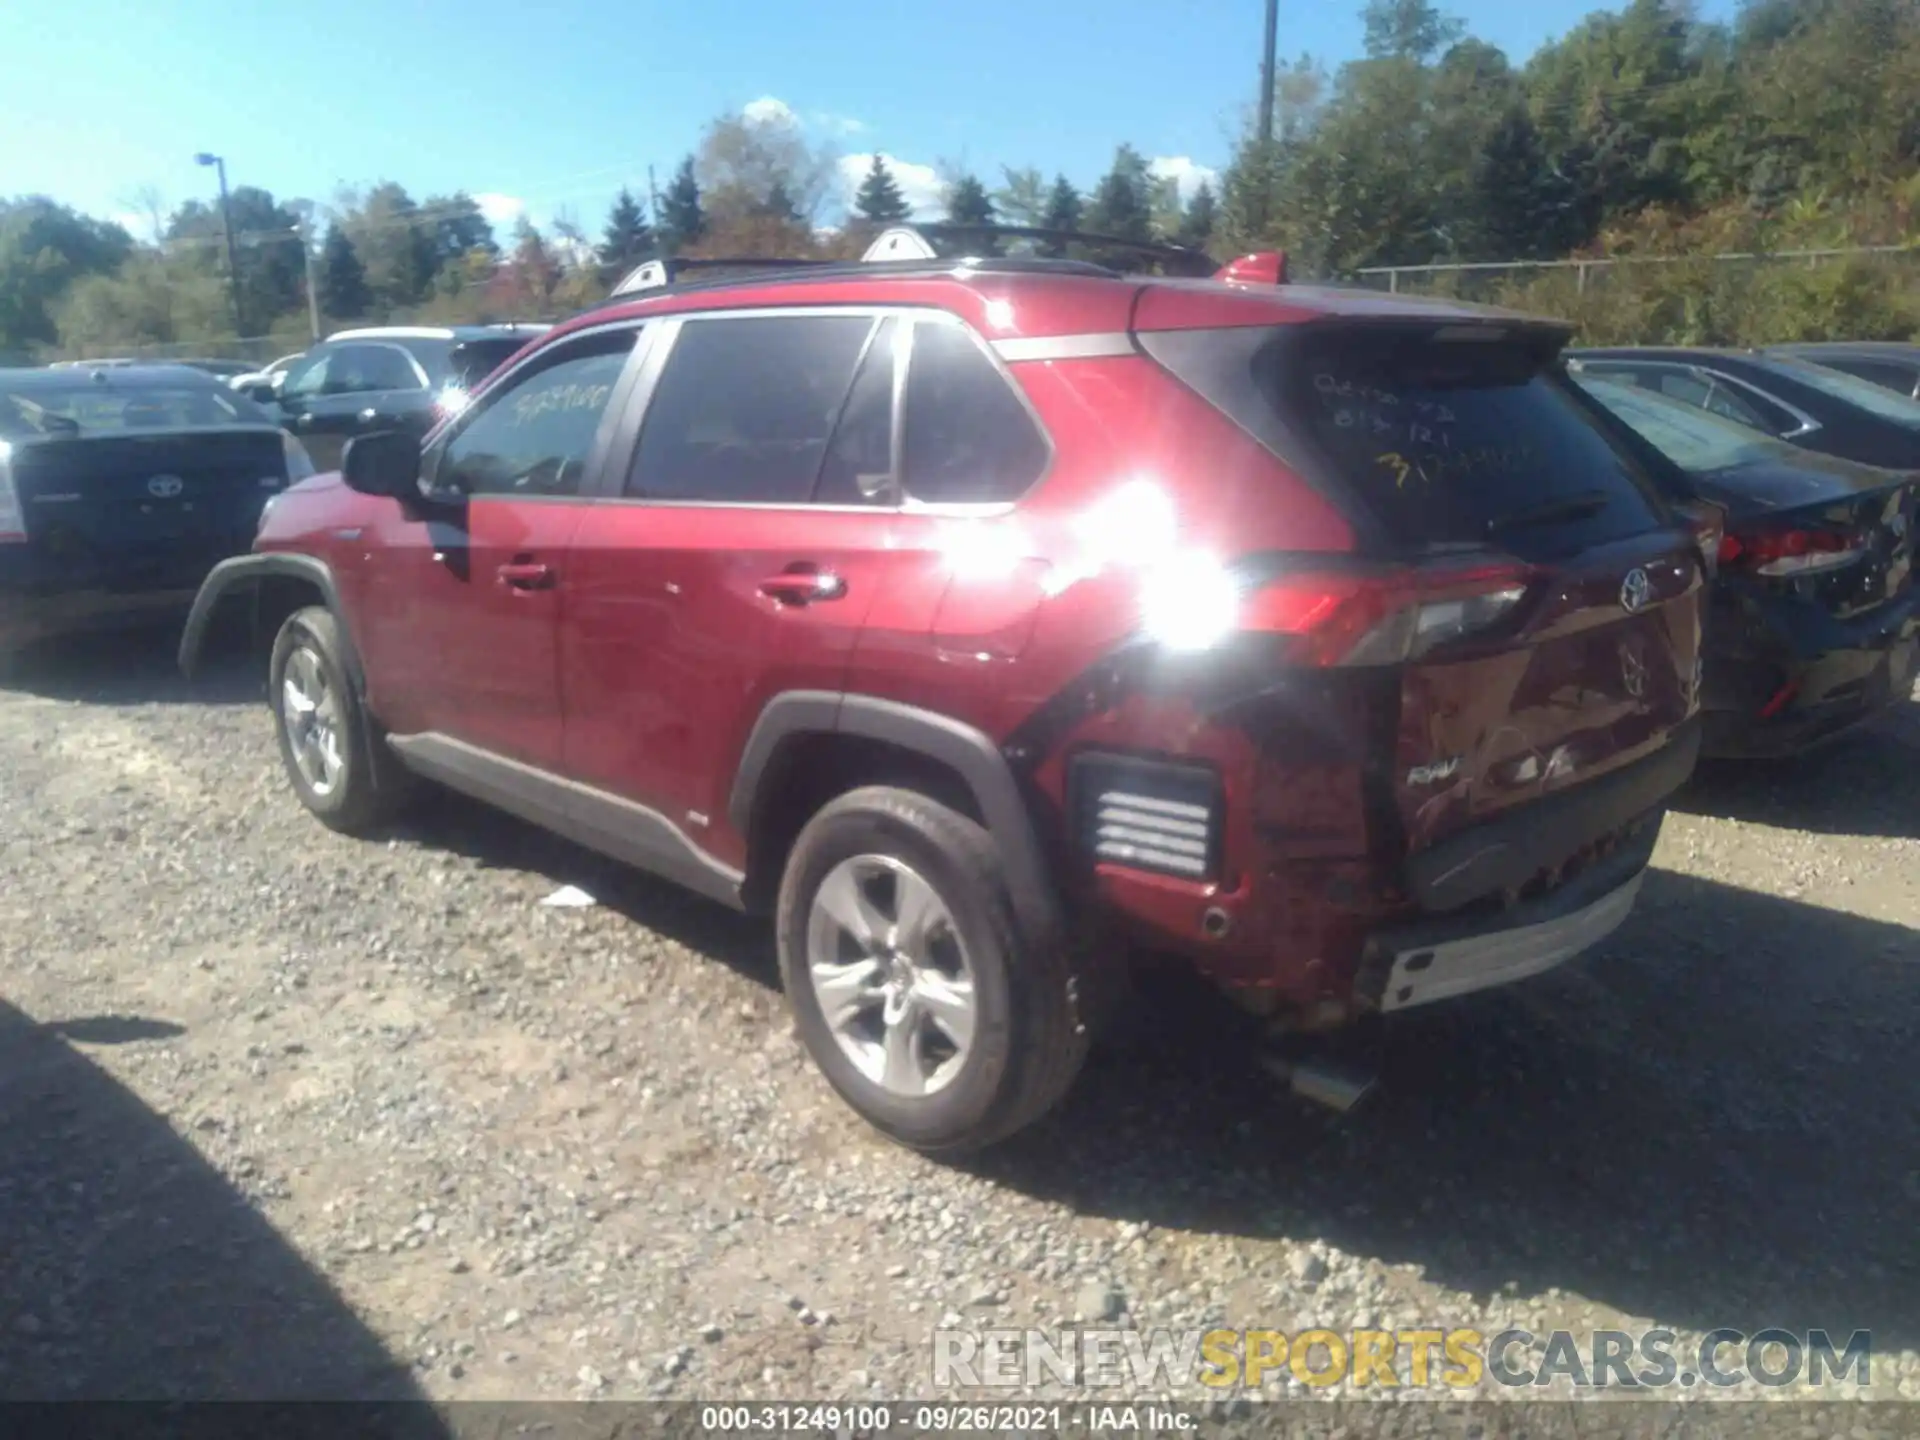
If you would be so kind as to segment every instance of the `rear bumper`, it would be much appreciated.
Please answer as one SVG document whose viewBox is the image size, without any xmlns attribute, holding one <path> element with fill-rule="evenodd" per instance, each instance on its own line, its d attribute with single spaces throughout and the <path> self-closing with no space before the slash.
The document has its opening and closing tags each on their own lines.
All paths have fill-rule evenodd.
<svg viewBox="0 0 1920 1440">
<path fill-rule="evenodd" d="M 1633 840 L 1554 892 L 1503 910 L 1423 921 L 1378 932 L 1368 939 L 1355 989 L 1355 1001 L 1370 1009 L 1390 1013 L 1516 982 L 1559 966 L 1609 936 L 1631 914 L 1659 833 L 1659 823 L 1649 824 Z"/>
<path fill-rule="evenodd" d="M 1719 609 L 1707 632 L 1704 754 L 1718 758 L 1785 758 L 1843 735 L 1910 695 L 1920 654 L 1920 588 L 1899 600 L 1854 620 L 1837 621 L 1797 602 L 1744 602 L 1736 609 Z M 1716 644 L 1716 629 L 1725 640 Z"/>
</svg>

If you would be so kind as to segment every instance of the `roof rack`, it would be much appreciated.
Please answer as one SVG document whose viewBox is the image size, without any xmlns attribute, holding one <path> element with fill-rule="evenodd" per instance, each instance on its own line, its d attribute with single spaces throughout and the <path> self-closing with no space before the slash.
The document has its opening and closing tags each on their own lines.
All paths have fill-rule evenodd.
<svg viewBox="0 0 1920 1440">
<path fill-rule="evenodd" d="M 616 284 L 610 294 L 622 297 L 639 292 L 666 287 L 675 284 L 683 274 L 715 270 L 737 270 L 750 272 L 831 265 L 837 262 L 814 258 L 735 257 L 703 258 L 674 256 L 655 259 L 643 263 L 631 271 Z"/>
<path fill-rule="evenodd" d="M 949 246 L 955 239 L 1028 240 L 1047 246 L 1055 253 L 1051 258 L 1066 259 L 1070 246 L 1083 250 L 1116 251 L 1155 261 L 1165 272 L 1201 278 L 1214 276 L 1219 266 L 1203 252 L 1189 247 L 1083 231 L 984 223 L 940 222 L 890 228 L 880 234 L 862 256 L 866 262 L 913 259 L 924 260 L 982 258 L 974 255 L 953 253 Z"/>
</svg>

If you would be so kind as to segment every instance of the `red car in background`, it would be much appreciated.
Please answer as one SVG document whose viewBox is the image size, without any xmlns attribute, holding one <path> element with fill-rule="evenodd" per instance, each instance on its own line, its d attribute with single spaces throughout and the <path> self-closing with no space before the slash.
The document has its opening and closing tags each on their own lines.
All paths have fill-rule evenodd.
<svg viewBox="0 0 1920 1440">
<path fill-rule="evenodd" d="M 1181 955 L 1285 1031 L 1316 1032 L 1534 974 L 1593 944 L 1629 913 L 1668 799 L 1695 763 L 1702 561 L 1699 539 L 1560 373 L 1561 324 L 1442 302 L 1284 284 L 1279 257 L 1250 257 L 1218 273 L 1189 251 L 1148 252 L 1149 274 L 1067 258 L 943 254 L 939 236 L 895 232 L 866 264 L 806 265 L 701 283 L 673 272 L 558 326 L 497 373 L 423 444 L 400 432 L 355 438 L 339 474 L 300 484 L 273 505 L 252 555 L 222 565 L 203 590 L 181 654 L 188 667 L 221 599 L 248 590 L 279 626 L 269 687 L 287 770 L 299 799 L 325 823 L 356 834 L 376 827 L 428 776 L 732 905 L 771 915 L 799 1034 L 841 1096 L 889 1136 L 933 1152 L 979 1147 L 1035 1121 L 1070 1085 L 1127 942 Z"/>
</svg>

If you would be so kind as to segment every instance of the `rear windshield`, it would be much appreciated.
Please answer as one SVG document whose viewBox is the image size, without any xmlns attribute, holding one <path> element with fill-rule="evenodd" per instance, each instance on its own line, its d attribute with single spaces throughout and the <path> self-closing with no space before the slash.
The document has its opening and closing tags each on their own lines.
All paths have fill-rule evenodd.
<svg viewBox="0 0 1920 1440">
<path fill-rule="evenodd" d="M 1686 470 L 1705 473 L 1803 454 L 1796 447 L 1757 435 L 1751 427 L 1635 386 L 1583 375 L 1575 382 L 1670 459 Z"/>
<path fill-rule="evenodd" d="M 471 389 L 526 345 L 530 337 L 475 340 L 460 343 L 453 348 L 445 377 L 448 384 Z"/>
<path fill-rule="evenodd" d="M 262 409 L 237 393 L 214 385 L 135 385 L 117 381 L 105 385 L 91 382 L 52 386 L 43 384 L 9 387 L 0 381 L 0 434 L 16 438 L 50 435 L 89 435 L 274 423 Z"/>
<path fill-rule="evenodd" d="M 1149 351 L 1292 466 L 1342 490 L 1378 523 L 1394 547 L 1413 550 L 1496 544 L 1530 554 L 1558 554 L 1655 529 L 1663 523 L 1654 482 L 1546 368 L 1555 356 L 1551 340 L 1525 332 L 1505 341 L 1464 340 L 1427 328 L 1314 329 L 1289 327 L 1261 332 L 1197 331 L 1141 336 Z"/>
<path fill-rule="evenodd" d="M 1871 382 L 1797 358 L 1768 356 L 1763 364 L 1800 383 L 1880 417 L 1916 429 L 1920 429 L 1920 403 L 1897 394 Z"/>
</svg>

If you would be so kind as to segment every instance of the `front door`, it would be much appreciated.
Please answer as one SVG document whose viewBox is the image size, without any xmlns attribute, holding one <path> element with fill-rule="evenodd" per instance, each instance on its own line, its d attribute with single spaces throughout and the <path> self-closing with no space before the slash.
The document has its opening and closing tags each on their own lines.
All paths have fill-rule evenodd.
<svg viewBox="0 0 1920 1440">
<path fill-rule="evenodd" d="M 393 513 L 369 532 L 363 591 L 365 655 L 373 703 L 385 726 L 396 735 L 437 733 L 543 770 L 560 768 L 562 699 L 557 662 L 558 631 L 572 583 L 570 547 L 588 506 L 585 481 L 605 450 L 600 431 L 634 345 L 635 331 L 623 329 L 557 345 L 525 364 L 452 428 L 427 457 L 424 482 L 447 502 Z"/>
</svg>

